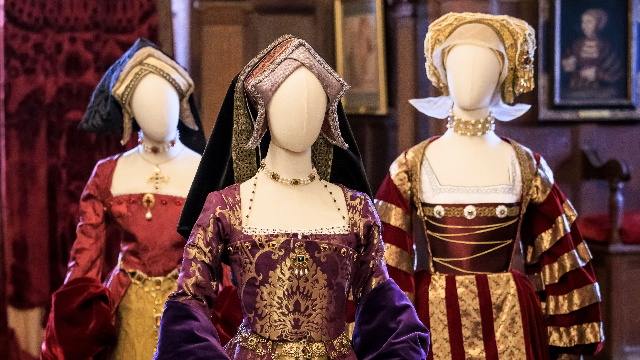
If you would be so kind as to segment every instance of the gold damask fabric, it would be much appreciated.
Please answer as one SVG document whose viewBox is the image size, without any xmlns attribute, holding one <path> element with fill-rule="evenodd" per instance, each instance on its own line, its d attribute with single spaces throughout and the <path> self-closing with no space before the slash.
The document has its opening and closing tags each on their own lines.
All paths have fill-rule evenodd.
<svg viewBox="0 0 640 360">
<path fill-rule="evenodd" d="M 527 248 L 526 260 L 527 264 L 532 264 L 538 262 L 540 255 L 549 249 L 566 235 L 570 233 L 572 224 L 577 219 L 577 213 L 568 199 L 562 205 L 564 213 L 557 217 L 555 221 L 551 227 L 536 238 L 533 245 Z"/>
<path fill-rule="evenodd" d="M 539 272 L 528 275 L 529 281 L 536 292 L 544 290 L 547 285 L 555 284 L 559 282 L 562 276 L 573 270 L 586 266 L 592 258 L 592 257 L 584 241 L 576 246 L 576 249 L 566 253 L 558 258 L 557 262 L 543 266 L 541 271 Z"/>
<path fill-rule="evenodd" d="M 153 358 L 158 340 L 159 317 L 154 314 L 161 314 L 168 296 L 177 289 L 175 280 L 165 280 L 161 285 L 161 291 L 149 292 L 149 287 L 156 285 L 146 281 L 141 286 L 133 284 L 128 288 L 116 311 L 116 319 L 119 329 L 117 344 L 109 359 L 114 360 L 148 360 Z"/>
<path fill-rule="evenodd" d="M 550 345 L 564 347 L 570 347 L 578 345 L 588 344 L 602 342 L 604 339 L 603 327 L 601 322 L 595 322 L 591 323 L 588 323 L 566 327 L 562 327 L 552 326 L 548 328 L 549 341 Z"/>
<path fill-rule="evenodd" d="M 412 227 L 411 216 L 399 207 L 381 200 L 375 200 L 374 202 L 379 216 L 382 221 L 391 225 L 399 228 L 407 232 L 412 231 Z"/>
<path fill-rule="evenodd" d="M 516 285 L 512 273 L 500 273 L 487 275 L 432 275 L 429 290 L 429 319 L 431 332 L 433 360 L 452 360 L 452 344 L 457 343 L 451 336 L 459 337 L 464 349 L 465 359 L 474 360 L 482 360 L 486 358 L 485 340 L 482 335 L 488 325 L 493 327 L 495 343 L 498 351 L 498 358 L 502 360 L 526 359 L 526 347 L 519 299 Z M 490 297 L 493 316 L 493 324 L 484 323 L 481 318 L 480 297 Z M 449 319 L 452 315 L 447 312 L 457 307 L 460 311 L 452 316 L 460 318 L 461 333 L 451 329 L 456 324 L 449 324 Z M 487 279 L 489 287 L 489 293 L 481 293 L 482 289 L 476 283 L 480 276 Z M 457 298 L 449 297 L 453 290 L 457 293 Z M 452 306 L 451 302 L 457 302 L 457 306 Z M 455 289 L 449 289 L 448 286 L 454 286 Z"/>
<path fill-rule="evenodd" d="M 399 269 L 405 272 L 412 274 L 414 273 L 414 256 L 408 252 L 403 250 L 395 245 L 389 244 L 385 244 L 385 250 L 384 259 L 385 263 L 389 265 Z"/>
<path fill-rule="evenodd" d="M 542 303 L 542 307 L 545 314 L 550 315 L 568 314 L 569 313 L 583 308 L 587 306 L 601 301 L 600 289 L 598 283 L 594 283 L 574 290 L 564 295 L 552 296 L 554 295 L 548 295 L 546 301 Z"/>
</svg>

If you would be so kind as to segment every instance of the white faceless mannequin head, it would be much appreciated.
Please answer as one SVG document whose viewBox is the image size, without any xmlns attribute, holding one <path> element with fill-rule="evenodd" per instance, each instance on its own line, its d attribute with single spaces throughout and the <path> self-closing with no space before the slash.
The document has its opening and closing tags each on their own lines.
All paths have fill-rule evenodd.
<svg viewBox="0 0 640 360">
<path fill-rule="evenodd" d="M 279 147 L 295 152 L 302 152 L 308 150 L 316 140 L 322 127 L 327 107 L 327 96 L 320 82 L 311 71 L 304 67 L 300 67 L 293 72 L 280 86 L 267 105 L 266 112 L 272 142 Z"/>
<path fill-rule="evenodd" d="M 158 75 L 151 73 L 142 78 L 136 87 L 131 99 L 131 107 L 133 111 L 135 120 L 142 130 L 146 138 L 159 142 L 164 142 L 174 139 L 176 135 L 180 111 L 180 101 L 178 93 L 170 83 Z"/>
<path fill-rule="evenodd" d="M 445 65 L 448 85 L 451 97 L 456 105 L 460 108 L 466 110 L 471 110 L 490 107 L 489 106 L 496 91 L 502 69 L 502 64 L 496 52 L 486 47 L 472 44 L 459 44 L 454 46 L 448 52 Z"/>
</svg>

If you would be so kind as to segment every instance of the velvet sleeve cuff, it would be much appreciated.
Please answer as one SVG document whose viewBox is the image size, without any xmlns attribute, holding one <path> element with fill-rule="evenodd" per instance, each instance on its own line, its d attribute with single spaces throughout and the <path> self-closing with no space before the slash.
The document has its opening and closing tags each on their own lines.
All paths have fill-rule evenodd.
<svg viewBox="0 0 640 360">
<path fill-rule="evenodd" d="M 169 299 L 166 303 L 161 322 L 158 345 L 154 360 L 230 360 L 220 343 L 215 327 L 204 313 L 199 309 L 184 302 Z"/>
<path fill-rule="evenodd" d="M 430 340 L 429 330 L 421 323 L 410 301 L 392 279 L 382 282 L 363 297 L 357 310 L 353 338 L 353 345 L 357 358 L 363 360 L 411 360 L 426 359 L 429 348 Z"/>
</svg>

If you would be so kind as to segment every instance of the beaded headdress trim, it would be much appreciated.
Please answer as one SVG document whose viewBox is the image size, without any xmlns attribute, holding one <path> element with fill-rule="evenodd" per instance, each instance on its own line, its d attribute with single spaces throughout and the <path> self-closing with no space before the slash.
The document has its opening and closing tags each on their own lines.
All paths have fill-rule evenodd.
<svg viewBox="0 0 640 360">
<path fill-rule="evenodd" d="M 232 153 L 234 176 L 234 182 L 239 183 L 244 182 L 254 176 L 258 170 L 258 163 L 255 150 L 266 131 L 265 115 L 266 109 L 265 100 L 258 92 L 257 85 L 272 72 L 297 49 L 302 48 L 311 55 L 318 65 L 339 83 L 341 89 L 330 99 L 322 130 L 312 147 L 312 161 L 321 179 L 328 180 L 330 176 L 333 156 L 333 144 L 346 149 L 347 145 L 342 138 L 339 128 L 339 121 L 337 113 L 337 106 L 348 86 L 344 80 L 303 40 L 296 38 L 291 35 L 284 35 L 276 40 L 249 62 L 238 75 L 234 91 Z M 254 121 L 249 106 L 251 100 L 257 107 L 258 115 Z"/>
<path fill-rule="evenodd" d="M 131 135 L 134 116 L 131 106 L 131 100 L 134 90 L 142 79 L 149 74 L 155 74 L 163 78 L 171 84 L 175 89 L 179 96 L 180 102 L 180 120 L 188 127 L 193 130 L 198 130 L 188 100 L 194 89 L 194 84 L 188 73 L 178 64 L 160 51 L 151 47 L 144 47 L 137 52 L 127 63 L 120 74 L 112 90 L 112 94 L 121 106 L 123 114 L 123 137 L 121 141 L 122 145 L 126 144 Z"/>
<path fill-rule="evenodd" d="M 476 23 L 487 25 L 496 33 L 504 45 L 508 66 L 507 74 L 502 84 L 501 95 L 504 103 L 512 103 L 517 95 L 533 90 L 534 86 L 533 71 L 533 62 L 536 45 L 534 29 L 525 21 L 506 15 L 494 15 L 464 12 L 466 13 L 449 13 L 439 18 L 430 25 L 425 40 L 426 73 L 430 81 L 442 91 L 444 95 L 449 95 L 448 85 L 444 76 L 434 63 L 434 51 L 443 44 L 452 33 L 462 25 Z"/>
</svg>

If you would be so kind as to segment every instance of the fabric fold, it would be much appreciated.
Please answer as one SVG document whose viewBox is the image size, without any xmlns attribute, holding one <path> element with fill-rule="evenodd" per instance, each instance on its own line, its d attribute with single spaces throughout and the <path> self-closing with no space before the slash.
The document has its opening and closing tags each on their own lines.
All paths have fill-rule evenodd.
<svg viewBox="0 0 640 360">
<path fill-rule="evenodd" d="M 220 343 L 216 329 L 208 318 L 201 310 L 179 301 L 169 299 L 166 303 L 161 323 L 157 350 L 153 360 L 230 360 Z"/>
<path fill-rule="evenodd" d="M 430 338 L 429 331 L 420 321 L 410 301 L 392 279 L 382 282 L 363 298 L 357 313 L 353 337 L 353 346 L 359 360 L 408 360 L 425 359 L 429 350 Z M 388 307 L 389 303 L 396 304 L 396 306 Z M 373 333 L 378 336 L 372 337 Z"/>
</svg>

